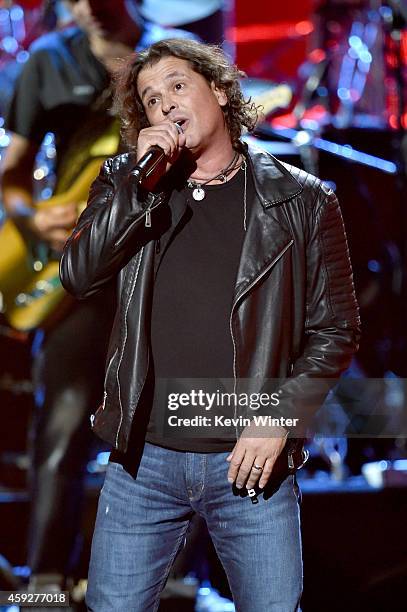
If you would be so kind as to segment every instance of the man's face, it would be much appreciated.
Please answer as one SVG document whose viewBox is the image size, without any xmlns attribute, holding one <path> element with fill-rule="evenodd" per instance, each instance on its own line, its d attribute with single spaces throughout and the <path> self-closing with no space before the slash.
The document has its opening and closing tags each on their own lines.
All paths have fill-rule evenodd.
<svg viewBox="0 0 407 612">
<path fill-rule="evenodd" d="M 222 108 L 227 102 L 226 94 L 213 84 L 209 84 L 203 76 L 194 71 L 186 60 L 170 56 L 160 60 L 154 65 L 144 67 L 139 74 L 137 84 L 138 93 L 141 99 L 148 119 L 151 125 L 155 125 L 166 119 L 180 122 L 186 137 L 186 147 L 192 151 L 198 151 L 212 146 L 228 137 L 226 130 Z"/>
<path fill-rule="evenodd" d="M 126 9 L 124 0 L 76 0 L 78 1 L 68 0 L 67 3 L 70 11 L 76 23 L 82 29 L 88 34 L 95 33 L 102 36 L 104 35 L 108 36 L 117 33 L 122 27 L 126 20 L 130 19 Z"/>
</svg>

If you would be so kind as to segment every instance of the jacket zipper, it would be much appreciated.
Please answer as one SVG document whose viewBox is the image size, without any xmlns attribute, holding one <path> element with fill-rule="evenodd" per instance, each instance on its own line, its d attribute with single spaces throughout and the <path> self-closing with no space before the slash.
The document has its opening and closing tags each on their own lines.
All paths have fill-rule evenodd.
<svg viewBox="0 0 407 612">
<path fill-rule="evenodd" d="M 149 229 L 152 225 L 151 220 L 151 212 L 156 208 L 162 203 L 164 199 L 162 195 L 156 195 L 155 197 L 154 195 L 150 204 L 145 211 L 145 227 L 149 227 Z"/>
<path fill-rule="evenodd" d="M 236 345 L 233 333 L 233 326 L 232 321 L 234 310 L 237 304 L 250 290 L 281 258 L 294 242 L 292 238 L 290 241 L 274 260 L 268 265 L 258 277 L 254 279 L 241 295 L 236 299 L 232 306 L 229 323 L 230 330 L 233 347 L 233 374 L 234 380 L 233 389 L 233 393 L 236 394 L 237 384 L 237 377 L 236 368 L 237 354 Z M 239 438 L 238 427 L 236 424 L 235 429 L 236 441 Z M 234 414 L 234 418 L 237 419 L 237 404 L 235 401 Z"/>
<path fill-rule="evenodd" d="M 125 350 L 125 346 L 127 339 L 127 314 L 137 281 L 142 258 L 144 250 L 144 246 L 140 251 L 135 277 L 133 281 L 133 286 L 128 299 L 125 310 L 125 336 L 117 368 L 116 376 L 118 385 L 119 397 L 119 403 L 121 414 L 120 421 L 117 430 L 115 440 L 115 447 L 118 448 L 118 439 L 123 419 L 123 410 L 121 402 L 121 395 L 119 375 L 119 371 Z M 159 195 L 153 196 L 149 205 L 145 211 L 145 227 L 151 227 L 151 211 L 161 204 L 163 198 Z M 120 246 L 121 243 L 130 231 L 133 224 L 131 224 L 115 244 L 115 247 Z M 104 407 L 107 397 L 107 393 L 105 389 L 103 404 Z"/>
<path fill-rule="evenodd" d="M 103 409 L 104 411 L 107 398 L 107 381 L 110 369 L 110 368 L 115 357 L 118 352 L 118 347 L 117 347 L 112 356 L 107 367 L 104 382 L 104 394 L 102 406 L 102 411 Z"/>
<path fill-rule="evenodd" d="M 112 362 L 118 351 L 117 347 L 110 360 L 106 369 L 106 373 L 105 375 L 103 389 L 104 387 L 103 398 L 101 406 L 102 411 L 104 411 L 105 410 L 107 398 L 108 396 L 106 388 L 106 385 L 109 372 Z M 95 414 L 91 414 L 90 417 L 91 427 L 93 427 L 95 418 Z"/>
<path fill-rule="evenodd" d="M 153 196 L 151 201 L 147 208 L 143 211 L 145 219 L 145 227 L 150 228 L 152 227 L 151 220 L 151 212 L 161 204 L 164 198 L 160 195 Z M 132 222 L 126 230 L 122 234 L 115 243 L 114 246 L 116 248 L 120 247 L 120 246 L 127 236 L 132 229 L 135 223 L 136 223 L 140 220 L 138 218 L 136 221 Z"/>
<path fill-rule="evenodd" d="M 115 441 L 115 447 L 118 448 L 118 438 L 122 423 L 123 419 L 123 409 L 121 401 L 121 393 L 119 376 L 119 372 L 125 349 L 125 345 L 127 340 L 127 317 L 130 304 L 136 286 L 142 258 L 144 251 L 144 247 L 142 247 L 139 253 L 139 258 L 132 285 L 132 289 L 128 298 L 127 304 L 126 304 L 124 321 L 125 325 L 125 335 L 117 368 L 116 372 L 116 376 L 118 387 L 118 395 L 119 403 L 121 414 L 120 421 L 117 429 Z"/>
</svg>

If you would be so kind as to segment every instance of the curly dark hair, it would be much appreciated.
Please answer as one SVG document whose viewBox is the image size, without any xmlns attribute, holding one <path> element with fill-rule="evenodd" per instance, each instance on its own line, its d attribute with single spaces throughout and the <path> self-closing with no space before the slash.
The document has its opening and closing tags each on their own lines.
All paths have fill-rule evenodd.
<svg viewBox="0 0 407 612">
<path fill-rule="evenodd" d="M 220 48 L 214 45 L 209 45 L 186 39 L 168 39 L 153 44 L 145 50 L 133 54 L 124 60 L 121 68 L 114 76 L 114 109 L 121 119 L 122 127 L 121 131 L 123 139 L 131 148 L 135 148 L 140 130 L 150 125 L 137 90 L 137 81 L 139 73 L 144 67 L 155 65 L 161 58 L 170 56 L 182 59 L 189 62 L 193 70 L 202 75 L 210 85 L 213 81 L 217 87 L 226 93 L 228 102 L 222 108 L 233 146 L 238 147 L 239 140 L 244 125 L 249 131 L 254 129 L 260 113 L 259 108 L 250 99 L 245 100 L 240 88 L 239 79 L 247 75 L 230 62 Z"/>
</svg>

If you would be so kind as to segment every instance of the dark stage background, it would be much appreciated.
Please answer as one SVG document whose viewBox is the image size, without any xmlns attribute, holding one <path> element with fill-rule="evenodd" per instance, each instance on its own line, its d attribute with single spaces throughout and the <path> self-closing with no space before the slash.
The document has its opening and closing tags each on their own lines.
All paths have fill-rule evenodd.
<svg viewBox="0 0 407 612">
<path fill-rule="evenodd" d="M 405 407 L 407 368 L 406 288 L 406 152 L 407 3 L 402 0 L 308 0 L 282 3 L 261 1 L 229 0 L 224 7 L 224 46 L 250 78 L 243 88 L 248 96 L 261 97 L 266 116 L 251 138 L 282 160 L 318 175 L 334 189 L 340 201 L 348 236 L 363 327 L 361 346 L 348 374 L 351 378 L 392 380 L 392 394 L 383 398 L 388 410 L 396 411 L 401 422 L 407 423 Z M 303 493 L 302 505 L 304 572 L 303 612 L 336 611 L 396 612 L 406 610 L 407 558 L 407 460 L 406 427 L 384 436 L 346 435 L 340 406 L 334 416 L 336 437 L 307 440 L 310 458 L 297 476 Z M 0 327 L 0 590 L 17 588 L 27 583 L 27 528 L 30 506 L 27 484 L 31 424 L 35 410 L 31 374 L 36 329 L 18 329 L 11 323 L 3 300 Z M 45 31 L 64 26 L 65 14 L 56 22 L 53 3 L 0 1 L 0 153 L 3 157 L 9 142 L 3 119 L 18 74 L 29 55 L 30 44 Z M 231 610 L 226 578 L 204 533 L 198 526 L 191 545 L 184 551 L 173 573 L 174 591 L 165 594 L 160 610 Z M 82 521 L 83 547 L 73 579 L 77 588 L 77 610 L 81 609 L 96 505 L 107 459 L 105 447 L 95 439 L 86 477 L 86 498 Z M 54 145 L 51 133 L 43 144 L 33 180 L 39 200 L 51 196 L 54 177 Z M 194 591 L 180 594 L 179 588 L 187 574 L 196 590 L 201 579 L 200 605 L 194 603 Z M 210 587 L 219 591 L 219 600 L 209 603 Z"/>
</svg>

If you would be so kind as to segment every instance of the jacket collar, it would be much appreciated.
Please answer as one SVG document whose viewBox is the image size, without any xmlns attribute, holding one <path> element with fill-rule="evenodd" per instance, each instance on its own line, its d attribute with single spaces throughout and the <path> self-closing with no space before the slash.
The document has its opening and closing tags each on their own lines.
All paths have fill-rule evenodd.
<svg viewBox="0 0 407 612">
<path fill-rule="evenodd" d="M 302 193 L 302 187 L 281 162 L 262 150 L 243 144 L 253 178 L 256 193 L 255 197 L 261 202 L 262 206 L 253 205 L 248 222 L 247 230 L 243 242 L 241 256 L 236 279 L 233 303 L 236 304 L 247 290 L 255 284 L 293 244 L 294 240 L 286 221 L 286 217 L 276 205 L 287 201 Z"/>
<path fill-rule="evenodd" d="M 301 193 L 303 188 L 299 182 L 293 177 L 285 166 L 270 154 L 252 145 L 247 145 L 247 143 L 242 143 L 245 152 L 248 153 L 247 158 L 250 164 L 256 191 L 264 207 L 267 208 L 285 202 Z"/>
</svg>

